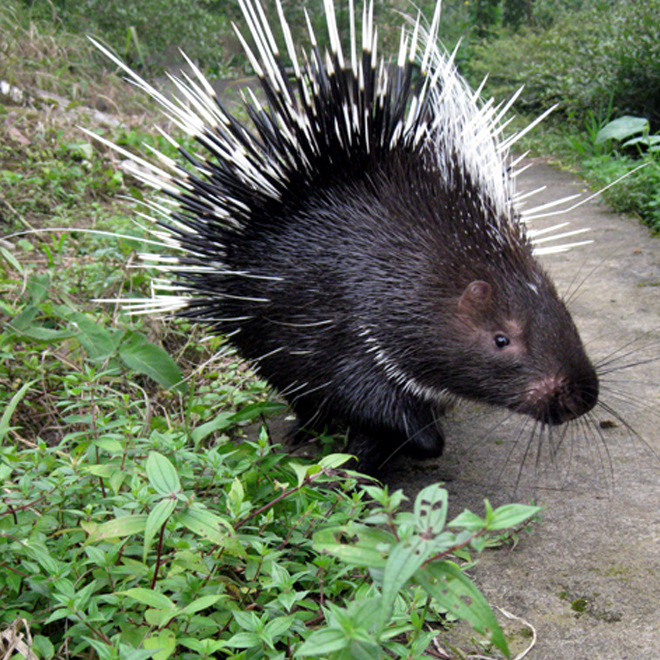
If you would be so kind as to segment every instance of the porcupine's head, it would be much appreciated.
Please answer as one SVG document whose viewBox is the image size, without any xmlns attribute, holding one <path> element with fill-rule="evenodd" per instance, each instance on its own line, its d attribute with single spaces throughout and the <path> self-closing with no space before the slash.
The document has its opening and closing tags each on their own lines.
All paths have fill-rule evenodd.
<svg viewBox="0 0 660 660">
<path fill-rule="evenodd" d="M 502 120 L 517 95 L 502 107 L 480 102 L 456 71 L 452 59 L 436 43 L 440 4 L 425 36 L 418 21 L 409 32 L 403 31 L 397 61 L 388 65 L 377 57 L 372 5 L 365 5 L 362 22 L 362 55 L 358 57 L 353 2 L 349 2 L 350 56 L 344 59 L 332 1 L 325 2 L 330 49 L 322 55 L 310 26 L 311 53 L 301 61 L 278 2 L 282 30 L 294 74 L 290 81 L 263 9 L 256 1 L 240 2 L 255 47 L 242 42 L 262 85 L 266 107 L 253 97 L 246 105 L 254 130 L 245 128 L 218 102 L 212 89 L 193 66 L 197 80 L 175 81 L 183 101 L 169 100 L 128 71 L 135 81 L 163 104 L 170 116 L 208 151 L 208 158 L 180 151 L 194 170 L 193 174 L 160 155 L 160 167 L 136 160 L 150 169 L 140 177 L 166 194 L 169 206 L 152 204 L 159 237 L 183 256 L 160 262 L 175 274 L 175 285 L 143 309 L 173 310 L 233 334 L 271 302 L 266 294 L 230 295 L 222 288 L 228 279 L 281 280 L 266 267 L 238 268 L 230 255 L 255 251 L 256 240 L 247 245 L 248 238 L 280 230 L 267 223 L 281 222 L 283 232 L 291 229 L 287 216 L 317 220 L 322 216 L 347 224 L 345 236 L 356 238 L 346 250 L 369 277 L 370 301 L 355 287 L 356 317 L 367 307 L 374 310 L 358 328 L 365 345 L 355 350 L 370 351 L 389 379 L 422 398 L 441 398 L 445 392 L 508 407 L 554 425 L 588 412 L 597 401 L 598 382 L 570 315 L 532 253 L 532 244 L 517 209 L 507 149 L 528 129 L 500 143 Z M 378 248 L 391 247 L 391 253 L 367 259 Z M 318 209 L 327 198 L 336 207 Z M 295 233 L 301 246 L 305 239 L 301 229 Z M 341 232 L 334 231 L 327 239 L 336 242 Z M 267 265 L 271 255 L 264 253 L 259 260 Z"/>
</svg>

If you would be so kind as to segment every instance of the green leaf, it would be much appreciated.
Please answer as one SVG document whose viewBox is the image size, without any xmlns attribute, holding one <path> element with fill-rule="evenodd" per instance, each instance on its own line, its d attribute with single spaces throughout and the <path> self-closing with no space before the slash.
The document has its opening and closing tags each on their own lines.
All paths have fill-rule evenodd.
<svg viewBox="0 0 660 660">
<path fill-rule="evenodd" d="M 448 503 L 448 492 L 438 484 L 434 484 L 426 487 L 417 495 L 414 506 L 414 513 L 417 519 L 417 528 L 428 536 L 440 534 L 445 526 Z"/>
<path fill-rule="evenodd" d="M 101 437 L 94 441 L 94 445 L 98 446 L 99 448 L 112 454 L 122 454 L 125 448 L 123 444 L 118 440 L 114 438 Z"/>
<path fill-rule="evenodd" d="M 227 645 L 226 641 L 222 640 L 202 639 L 202 640 L 186 637 L 178 638 L 178 643 L 189 648 L 204 657 L 212 657 L 214 653 L 226 647 Z"/>
<path fill-rule="evenodd" d="M 36 380 L 25 382 L 22 386 L 12 397 L 5 409 L 0 420 L 0 445 L 11 429 L 17 427 L 10 427 L 9 424 L 16 408 L 29 389 L 36 381 Z"/>
<path fill-rule="evenodd" d="M 639 133 L 648 132 L 649 128 L 649 121 L 643 117 L 624 116 L 610 122 L 598 131 L 595 140 L 595 144 L 601 143 L 609 139 L 622 140 L 629 138 Z"/>
<path fill-rule="evenodd" d="M 232 422 L 235 423 L 250 421 L 262 415 L 267 416 L 280 411 L 286 408 L 284 404 L 273 401 L 261 402 L 251 403 L 246 405 L 232 416 Z"/>
<path fill-rule="evenodd" d="M 51 555 L 46 545 L 36 540 L 29 539 L 24 542 L 23 547 L 27 555 L 37 561 L 47 574 L 52 575 L 56 575 L 62 570 L 63 564 Z"/>
<path fill-rule="evenodd" d="M 295 656 L 327 656 L 331 653 L 339 651 L 345 647 L 350 643 L 350 639 L 342 629 L 338 628 L 324 628 L 313 632 L 297 650 Z"/>
<path fill-rule="evenodd" d="M 220 594 L 209 595 L 203 596 L 195 600 L 182 609 L 181 612 L 187 614 L 192 614 L 201 611 L 210 607 L 224 597 Z"/>
<path fill-rule="evenodd" d="M 241 505 L 244 499 L 244 489 L 242 483 L 236 476 L 233 481 L 227 496 L 228 503 L 232 511 L 237 514 L 240 510 Z"/>
<path fill-rule="evenodd" d="M 319 465 L 323 468 L 328 469 L 335 469 L 339 467 L 347 462 L 354 457 L 350 454 L 334 453 L 328 455 L 324 457 L 319 461 Z"/>
<path fill-rule="evenodd" d="M 328 528 L 315 533 L 313 537 L 314 548 L 319 552 L 330 554 L 351 565 L 361 567 L 381 568 L 385 566 L 387 554 L 395 538 L 390 532 L 355 523 L 350 523 L 345 525 Z"/>
<path fill-rule="evenodd" d="M 155 660 L 167 660 L 174 652 L 176 650 L 177 642 L 175 634 L 170 630 L 163 630 L 151 634 L 143 640 L 143 648 L 152 650 L 161 649 L 151 657 Z"/>
<path fill-rule="evenodd" d="M 119 356 L 126 366 L 137 372 L 150 377 L 164 387 L 184 394 L 187 388 L 179 367 L 163 348 L 147 341 L 145 337 L 137 333 L 132 333 L 122 342 L 119 348 Z"/>
<path fill-rule="evenodd" d="M 25 328 L 21 332 L 21 336 L 41 342 L 58 342 L 64 339 L 75 337 L 75 333 L 70 330 L 59 330 L 35 324 Z"/>
<path fill-rule="evenodd" d="M 240 628 L 249 632 L 257 632 L 261 625 L 259 617 L 252 611 L 246 611 L 236 610 L 231 613 Z"/>
<path fill-rule="evenodd" d="M 234 413 L 228 412 L 218 413 L 212 420 L 201 425 L 192 430 L 191 437 L 194 443 L 197 444 L 213 433 L 224 430 L 234 425 L 233 417 Z"/>
<path fill-rule="evenodd" d="M 233 539 L 226 531 L 222 531 L 221 527 L 231 530 L 231 527 L 227 521 L 198 504 L 194 504 L 177 516 L 177 522 L 181 524 L 194 533 L 218 545 L 225 546 Z"/>
<path fill-rule="evenodd" d="M 447 526 L 465 529 L 473 532 L 486 528 L 487 524 L 486 520 L 481 518 L 472 512 L 466 509 L 449 523 Z"/>
<path fill-rule="evenodd" d="M 145 465 L 147 477 L 151 486 L 161 495 L 167 496 L 181 492 L 181 485 L 176 470 L 168 458 L 157 452 L 150 452 Z"/>
<path fill-rule="evenodd" d="M 387 559 L 383 574 L 382 597 L 379 625 L 381 630 L 385 627 L 391 618 L 394 602 L 398 594 L 408 581 L 422 565 L 432 555 L 433 545 L 428 541 L 417 536 L 405 542 L 397 543 L 392 549 Z"/>
<path fill-rule="evenodd" d="M 227 646 L 237 648 L 261 648 L 261 639 L 257 633 L 249 632 L 241 632 L 232 636 L 226 643 Z"/>
<path fill-rule="evenodd" d="M 0 247 L 0 253 L 5 260 L 22 276 L 24 275 L 24 270 L 20 262 L 4 247 Z"/>
<path fill-rule="evenodd" d="M 30 304 L 17 316 L 11 320 L 8 326 L 11 330 L 17 333 L 22 334 L 24 330 L 33 324 L 34 320 L 40 312 L 40 310 L 38 306 Z"/>
<path fill-rule="evenodd" d="M 141 514 L 135 514 L 121 517 L 100 524 L 92 522 L 85 522 L 81 523 L 82 529 L 87 532 L 89 536 L 86 543 L 91 543 L 116 538 L 121 538 L 126 536 L 130 536 L 144 532 L 147 520 L 147 515 Z"/>
<path fill-rule="evenodd" d="M 289 467 L 293 470 L 296 476 L 297 482 L 297 487 L 300 488 L 312 470 L 315 466 L 318 473 L 318 468 L 317 466 L 298 463 L 293 461 L 289 463 Z"/>
<path fill-rule="evenodd" d="M 294 616 L 284 616 L 275 618 L 268 622 L 264 628 L 264 633 L 276 639 L 285 634 L 291 627 L 291 625 L 294 620 Z"/>
<path fill-rule="evenodd" d="M 510 658 L 507 644 L 501 629 L 491 609 L 485 599 L 472 582 L 464 574 L 457 565 L 449 561 L 435 561 L 419 570 L 415 582 L 431 596 L 450 613 L 461 619 L 469 621 L 475 630 L 484 635 L 503 653 Z"/>
<path fill-rule="evenodd" d="M 37 305 L 46 300 L 51 282 L 48 274 L 32 274 L 28 279 L 26 286 L 27 292 L 33 304 Z"/>
<path fill-rule="evenodd" d="M 639 144 L 650 148 L 650 150 L 660 144 L 660 135 L 643 135 L 629 140 L 622 144 L 623 147 L 627 147 Z"/>
<path fill-rule="evenodd" d="M 542 510 L 542 507 L 519 504 L 509 504 L 497 508 L 493 513 L 490 521 L 488 525 L 488 530 L 498 530 L 517 526 L 529 519 Z"/>
<path fill-rule="evenodd" d="M 79 312 L 74 312 L 67 315 L 67 319 L 74 329 L 76 338 L 80 343 L 89 359 L 93 361 L 103 361 L 115 354 L 121 341 L 124 337 L 124 333 L 120 331 L 113 331 L 100 325 L 84 314 Z"/>
<path fill-rule="evenodd" d="M 146 561 L 150 545 L 153 538 L 156 534 L 166 522 L 176 508 L 177 501 L 173 499 L 163 499 L 155 505 L 148 515 L 144 534 L 143 557 L 143 561 Z"/>
<path fill-rule="evenodd" d="M 130 589 L 118 592 L 121 595 L 125 595 L 135 600 L 140 603 L 156 609 L 172 612 L 176 611 L 176 604 L 163 594 L 146 588 L 132 588 Z"/>
</svg>

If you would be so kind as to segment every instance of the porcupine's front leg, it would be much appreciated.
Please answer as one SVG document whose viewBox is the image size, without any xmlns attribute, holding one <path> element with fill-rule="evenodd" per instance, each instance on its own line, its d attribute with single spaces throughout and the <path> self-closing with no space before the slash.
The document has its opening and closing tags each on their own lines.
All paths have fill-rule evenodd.
<svg viewBox="0 0 660 660">
<path fill-rule="evenodd" d="M 441 454 L 444 446 L 444 436 L 437 419 L 438 412 L 429 404 L 415 401 L 398 401 L 396 407 L 390 410 L 392 417 L 380 425 L 363 426 L 354 424 L 349 427 L 347 452 L 355 455 L 358 461 L 357 469 L 367 474 L 378 475 L 385 464 L 394 456 L 400 452 L 418 459 L 434 458 Z"/>
<path fill-rule="evenodd" d="M 360 382 L 351 382 L 350 378 L 356 374 L 365 374 L 365 369 L 352 369 L 347 374 L 339 398 L 318 399 L 314 397 L 300 397 L 290 403 L 297 417 L 297 429 L 291 434 L 294 443 L 304 442 L 312 435 L 327 433 L 340 435 L 348 432 L 348 441 L 345 451 L 356 456 L 358 460 L 357 470 L 374 476 L 386 462 L 400 452 L 418 459 L 432 458 L 441 455 L 444 444 L 444 436 L 437 418 L 445 411 L 439 404 L 431 404 L 402 391 L 387 381 L 373 377 L 373 373 L 367 373 Z"/>
</svg>

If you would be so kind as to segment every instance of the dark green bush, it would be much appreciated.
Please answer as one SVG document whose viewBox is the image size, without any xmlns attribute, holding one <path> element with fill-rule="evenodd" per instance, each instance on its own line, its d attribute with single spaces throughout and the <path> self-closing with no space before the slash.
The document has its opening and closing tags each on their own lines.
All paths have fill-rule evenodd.
<svg viewBox="0 0 660 660">
<path fill-rule="evenodd" d="M 660 14 L 660 0 L 648 0 L 643 3 L 630 3 L 622 0 L 613 6 L 596 4 L 577 12 L 561 14 L 550 28 L 544 29 L 526 27 L 516 34 L 500 31 L 499 37 L 473 45 L 469 74 L 474 83 L 488 73 L 490 77 L 489 91 L 499 97 L 508 96 L 521 85 L 526 86 L 517 108 L 535 114 L 554 104 L 559 104 L 559 114 L 581 123 L 589 111 L 606 117 L 608 110 L 614 115 L 631 114 L 648 117 L 654 126 L 660 119 L 660 27 L 657 18 Z"/>
</svg>

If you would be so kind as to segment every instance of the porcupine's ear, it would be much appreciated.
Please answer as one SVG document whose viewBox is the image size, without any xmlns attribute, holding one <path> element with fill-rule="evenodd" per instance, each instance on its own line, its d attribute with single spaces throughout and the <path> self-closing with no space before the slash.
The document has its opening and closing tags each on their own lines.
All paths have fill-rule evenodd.
<svg viewBox="0 0 660 660">
<path fill-rule="evenodd" d="M 476 322 L 480 317 L 489 307 L 492 297 L 492 286 L 487 282 L 480 280 L 475 280 L 468 284 L 459 299 L 457 306 L 457 310 L 460 317 L 464 320 L 470 322 Z"/>
</svg>

